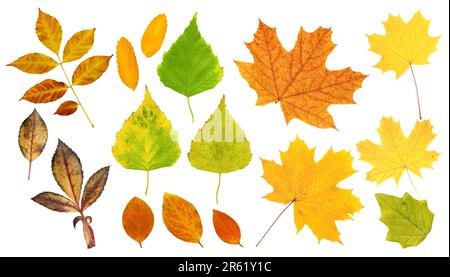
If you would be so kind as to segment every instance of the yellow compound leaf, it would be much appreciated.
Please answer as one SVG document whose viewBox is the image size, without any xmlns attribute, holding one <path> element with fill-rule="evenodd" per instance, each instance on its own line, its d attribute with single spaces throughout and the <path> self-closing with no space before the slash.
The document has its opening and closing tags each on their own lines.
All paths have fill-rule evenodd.
<svg viewBox="0 0 450 277">
<path fill-rule="evenodd" d="M 133 197 L 135 198 L 131 199 L 124 210 L 122 217 L 122 223 L 125 230 L 128 236 L 137 242 L 138 242 L 142 249 L 142 243 L 148 236 L 151 232 L 153 228 L 154 224 L 154 217 L 153 213 L 151 209 L 144 201 L 137 197 Z"/>
<path fill-rule="evenodd" d="M 122 37 L 118 42 L 116 50 L 118 71 L 120 77 L 123 83 L 134 91 L 138 85 L 139 75 L 139 69 L 134 50 L 132 45 L 126 38 Z"/>
<path fill-rule="evenodd" d="M 146 29 L 143 35 L 141 42 L 141 48 L 143 53 L 146 57 L 150 57 L 154 55 L 161 47 L 164 40 L 167 28 L 167 19 L 165 14 L 160 14 L 153 19 L 149 24 Z"/>
<path fill-rule="evenodd" d="M 34 74 L 41 74 L 46 73 L 50 71 L 55 68 L 59 64 L 55 60 L 48 56 L 44 54 L 38 53 L 31 53 L 23 56 L 19 58 L 6 66 L 13 66 L 22 71 L 27 73 Z"/>
<path fill-rule="evenodd" d="M 83 30 L 76 33 L 69 39 L 64 48 L 63 53 L 63 63 L 65 63 L 80 59 L 92 48 L 94 42 L 94 38 L 95 28 L 91 29 Z"/>
<path fill-rule="evenodd" d="M 86 85 L 90 84 L 94 82 L 101 77 L 101 76 L 107 69 L 109 65 L 109 62 L 112 56 L 93 56 L 80 63 L 73 74 L 72 79 L 72 85 Z"/>
<path fill-rule="evenodd" d="M 195 207 L 191 203 L 176 195 L 166 193 L 164 194 L 163 211 L 163 221 L 167 228 L 173 235 L 179 239 L 187 242 L 196 243 L 203 247 L 200 241 L 202 234 L 202 225 L 200 217 Z"/>
<path fill-rule="evenodd" d="M 39 13 L 38 18 L 36 24 L 36 33 L 40 41 L 50 50 L 57 55 L 59 55 L 59 50 L 61 45 L 62 37 L 62 29 L 57 19 L 50 15 L 43 12 L 39 8 Z"/>
</svg>

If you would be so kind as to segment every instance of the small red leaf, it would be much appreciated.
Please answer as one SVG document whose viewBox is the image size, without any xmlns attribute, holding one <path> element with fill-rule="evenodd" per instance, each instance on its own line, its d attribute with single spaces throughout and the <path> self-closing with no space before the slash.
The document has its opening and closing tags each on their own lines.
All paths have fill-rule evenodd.
<svg viewBox="0 0 450 277">
<path fill-rule="evenodd" d="M 60 105 L 55 113 L 55 114 L 63 116 L 67 116 L 72 114 L 76 112 L 78 107 L 78 103 L 74 101 L 65 101 Z"/>
</svg>

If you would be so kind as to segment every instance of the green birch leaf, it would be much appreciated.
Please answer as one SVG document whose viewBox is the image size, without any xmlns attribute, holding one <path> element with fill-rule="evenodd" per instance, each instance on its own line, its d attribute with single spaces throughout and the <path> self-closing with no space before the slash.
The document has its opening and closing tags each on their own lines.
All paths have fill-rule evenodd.
<svg viewBox="0 0 450 277">
<path fill-rule="evenodd" d="M 147 182 L 146 195 L 148 188 L 148 179 L 149 171 L 165 167 L 171 166 L 178 160 L 181 151 L 177 139 L 177 132 L 173 130 L 170 122 L 155 103 L 146 86 L 145 98 L 137 111 L 132 113 L 130 117 L 125 121 L 122 128 L 117 134 L 115 143 L 112 149 L 112 152 L 116 160 L 126 169 L 130 169 L 147 171 Z"/>
<path fill-rule="evenodd" d="M 197 14 L 195 14 L 192 19 L 189 25 L 184 32 L 172 45 L 168 51 L 164 53 L 162 62 L 158 67 L 158 74 L 162 83 L 166 86 L 187 97 L 188 104 L 192 118 L 194 122 L 194 118 L 189 100 L 190 97 L 213 88 L 221 81 L 223 74 L 223 67 L 220 66 L 218 58 L 213 52 L 210 46 L 201 35 L 198 29 L 197 22 Z"/>
<path fill-rule="evenodd" d="M 246 138 L 244 133 L 226 109 L 225 100 L 225 95 L 221 101 L 217 109 L 199 131 L 194 139 L 191 143 L 191 148 L 188 157 L 191 164 L 194 168 L 219 174 L 219 183 L 216 194 L 216 202 L 218 202 L 218 193 L 220 186 L 221 174 L 231 172 L 245 168 L 250 162 L 252 155 L 249 142 Z"/>
<path fill-rule="evenodd" d="M 432 226 L 434 215 L 427 207 L 427 200 L 419 201 L 413 198 L 407 193 L 401 198 L 381 193 L 375 195 L 381 210 L 381 215 L 380 219 L 388 228 L 388 232 L 386 240 L 399 243 L 404 248 L 412 246 L 416 246 L 422 242 L 430 232 Z"/>
</svg>

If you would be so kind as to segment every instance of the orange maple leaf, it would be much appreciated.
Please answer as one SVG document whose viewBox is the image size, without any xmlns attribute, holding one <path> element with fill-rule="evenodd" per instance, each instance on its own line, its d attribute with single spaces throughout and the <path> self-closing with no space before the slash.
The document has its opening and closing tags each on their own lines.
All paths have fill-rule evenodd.
<svg viewBox="0 0 450 277">
<path fill-rule="evenodd" d="M 273 102 L 280 102 L 287 124 L 292 118 L 297 118 L 307 123 L 320 128 L 336 128 L 333 119 L 326 109 L 332 104 L 354 104 L 353 95 L 356 89 L 360 88 L 363 80 L 368 76 L 361 73 L 352 71 L 349 67 L 339 70 L 328 70 L 325 65 L 328 56 L 336 45 L 331 40 L 331 29 L 321 27 L 310 33 L 300 29 L 297 41 L 293 49 L 289 52 L 284 49 L 277 36 L 275 28 L 270 28 L 261 21 L 252 43 L 245 43 L 254 58 L 254 63 L 235 61 L 241 74 L 258 95 L 257 105 L 263 105 Z"/>
</svg>

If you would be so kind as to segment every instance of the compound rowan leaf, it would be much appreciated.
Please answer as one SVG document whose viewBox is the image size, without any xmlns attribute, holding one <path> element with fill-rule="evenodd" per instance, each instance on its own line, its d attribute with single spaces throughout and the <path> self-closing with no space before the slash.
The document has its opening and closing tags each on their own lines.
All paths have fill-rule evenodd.
<svg viewBox="0 0 450 277">
<path fill-rule="evenodd" d="M 28 160 L 29 164 L 28 177 L 28 181 L 30 178 L 32 161 L 34 161 L 43 151 L 45 147 L 48 137 L 48 130 L 46 125 L 44 121 L 35 108 L 32 113 L 24 120 L 20 127 L 18 140 L 20 149 L 24 157 Z"/>
<path fill-rule="evenodd" d="M 139 75 L 139 69 L 134 50 L 132 45 L 126 38 L 122 37 L 118 42 L 116 49 L 117 60 L 118 72 L 121 79 L 123 83 L 134 91 L 138 85 Z"/>
<path fill-rule="evenodd" d="M 167 19 L 165 14 L 160 14 L 153 19 L 149 24 L 146 29 L 142 37 L 141 42 L 141 48 L 143 53 L 146 57 L 150 57 L 154 55 L 161 47 L 164 40 L 167 28 Z"/>
<path fill-rule="evenodd" d="M 250 162 L 252 155 L 249 143 L 243 131 L 227 111 L 225 103 L 225 97 L 224 95 L 217 109 L 205 123 L 191 143 L 191 149 L 188 155 L 189 160 L 192 166 L 198 169 L 220 174 L 219 175 L 219 184 L 217 188 L 216 199 L 218 203 L 218 195 L 221 177 L 221 173 L 228 173 L 245 168 Z"/>
<path fill-rule="evenodd" d="M 27 90 L 23 96 L 22 96 L 21 100 L 26 100 L 33 103 L 46 103 L 55 101 L 59 99 L 64 96 L 68 88 L 68 87 L 64 82 L 60 82 L 50 79 L 46 79 Z"/>
<path fill-rule="evenodd" d="M 170 167 L 178 160 L 181 151 L 177 141 L 177 135 L 176 131 L 172 129 L 172 125 L 153 100 L 146 86 L 145 98 L 137 111 L 132 113 L 130 117 L 125 121 L 121 129 L 117 134 L 115 143 L 112 148 L 112 152 L 117 162 L 127 169 L 142 170 L 147 171 L 147 178 L 149 171 L 165 167 Z M 146 194 L 148 189 L 148 177 L 147 180 L 147 185 Z"/>
<path fill-rule="evenodd" d="M 179 239 L 187 242 L 196 243 L 203 247 L 200 241 L 203 232 L 201 219 L 195 207 L 191 203 L 180 197 L 169 193 L 165 193 L 163 203 L 163 220 L 166 227 L 173 235 Z"/>
<path fill-rule="evenodd" d="M 36 33 L 40 41 L 50 50 L 57 55 L 59 55 L 59 50 L 61 45 L 62 37 L 62 29 L 57 19 L 50 15 L 43 12 L 39 8 L 39 13 L 38 18 L 36 24 Z"/>
<path fill-rule="evenodd" d="M 151 209 L 144 201 L 137 197 L 135 197 L 129 201 L 123 212 L 122 219 L 123 228 L 124 228 L 128 236 L 134 240 L 139 243 L 139 244 L 142 249 L 142 243 L 148 236 L 151 232 L 153 228 L 154 224 L 154 217 L 153 213 Z"/>
<path fill-rule="evenodd" d="M 384 117 L 381 120 L 378 132 L 381 140 L 381 144 L 376 144 L 368 140 L 358 143 L 358 150 L 361 154 L 360 160 L 370 163 L 373 167 L 367 174 L 367 180 L 375 182 L 379 184 L 392 177 L 397 184 L 405 171 L 409 174 L 411 172 L 420 177 L 421 175 L 420 168 L 432 168 L 433 162 L 437 161 L 439 154 L 435 151 L 428 151 L 426 147 L 431 143 L 435 136 L 432 131 L 432 126 L 429 120 L 421 122 L 417 121 L 408 138 L 404 135 L 399 122 L 394 121 L 393 119 Z"/>
<path fill-rule="evenodd" d="M 72 79 L 72 85 L 87 85 L 92 83 L 99 79 L 102 75 L 107 69 L 109 65 L 109 62 L 112 56 L 94 56 L 87 59 L 80 63 L 73 74 Z"/>
<path fill-rule="evenodd" d="M 229 244 L 233 244 L 242 246 L 240 242 L 241 234 L 239 226 L 233 218 L 222 212 L 213 209 L 213 223 L 216 233 L 221 240 Z"/>
<path fill-rule="evenodd" d="M 107 181 L 110 167 L 108 166 L 100 169 L 91 176 L 87 182 L 84 189 L 81 201 L 81 209 L 84 211 L 96 201 L 100 196 L 103 191 Z"/>
<path fill-rule="evenodd" d="M 326 68 L 326 61 L 328 56 L 336 46 L 331 40 L 332 29 L 320 28 L 310 33 L 301 28 L 296 42 L 293 49 L 289 52 L 285 50 L 278 39 L 275 28 L 271 28 L 260 21 L 258 29 L 252 42 L 246 44 L 254 58 L 254 63 L 236 61 L 240 74 L 256 92 L 258 96 L 257 105 L 265 105 L 273 102 L 280 103 L 286 122 L 289 123 L 292 119 L 297 118 L 311 125 L 321 128 L 335 128 L 334 120 L 327 110 L 331 104 L 354 104 L 353 95 L 356 89 L 360 88 L 365 75 L 347 68 L 339 70 L 330 70 Z"/>
<path fill-rule="evenodd" d="M 58 66 L 58 62 L 52 58 L 44 54 L 38 53 L 31 53 L 23 56 L 19 58 L 6 66 L 13 66 L 22 71 L 27 73 L 34 74 L 41 74 L 46 73 Z"/>
<path fill-rule="evenodd" d="M 282 164 L 280 165 L 272 161 L 262 159 L 264 173 L 263 178 L 273 187 L 273 191 L 264 197 L 268 200 L 284 204 L 294 205 L 294 220 L 299 233 L 306 224 L 319 240 L 325 239 L 335 242 L 340 242 L 340 236 L 335 221 L 351 219 L 352 215 L 363 207 L 357 197 L 353 195 L 351 190 L 337 187 L 339 183 L 356 172 L 352 167 L 353 158 L 348 151 L 335 152 L 330 149 L 319 162 L 314 162 L 315 150 L 309 149 L 303 141 L 298 138 L 290 144 L 289 150 L 280 153 Z"/>
<path fill-rule="evenodd" d="M 431 230 L 434 217 L 434 215 L 428 208 L 426 200 L 419 201 L 410 196 L 407 192 L 402 198 L 400 198 L 385 194 L 376 194 L 376 198 L 381 210 L 381 215 L 380 219 L 389 229 L 386 240 L 399 243 L 404 248 L 418 245 L 424 240 Z"/>
<path fill-rule="evenodd" d="M 212 51 L 211 47 L 204 39 L 199 32 L 197 24 L 197 14 L 195 14 L 190 23 L 183 33 L 172 45 L 168 51 L 164 53 L 162 62 L 158 67 L 158 74 L 162 83 L 166 86 L 187 97 L 189 108 L 191 112 L 192 120 L 194 122 L 194 116 L 189 102 L 189 98 L 200 93 L 213 88 L 221 81 L 223 74 L 223 68 L 219 65 L 219 61 Z"/>
<path fill-rule="evenodd" d="M 55 114 L 63 116 L 67 116 L 72 114 L 76 112 L 79 106 L 77 102 L 73 101 L 65 101 L 58 107 L 55 113 Z"/>
<path fill-rule="evenodd" d="M 71 200 L 61 195 L 55 193 L 49 192 L 44 192 L 39 194 L 32 198 L 32 200 L 41 205 L 51 210 L 59 212 L 77 212 L 79 211 L 77 205 Z"/>
<path fill-rule="evenodd" d="M 63 53 L 63 63 L 65 63 L 80 59 L 92 48 L 94 41 L 95 28 L 89 29 L 80 31 L 74 34 L 67 42 L 64 48 Z"/>
</svg>

